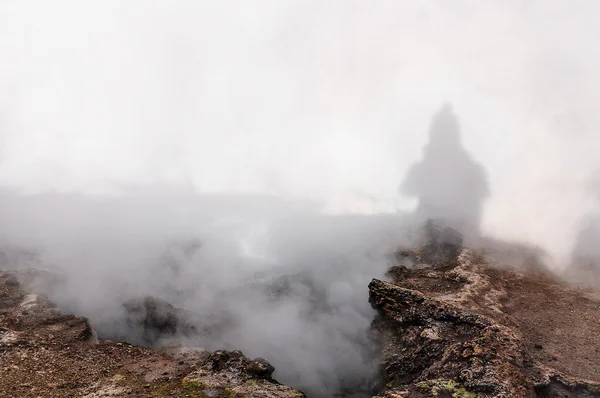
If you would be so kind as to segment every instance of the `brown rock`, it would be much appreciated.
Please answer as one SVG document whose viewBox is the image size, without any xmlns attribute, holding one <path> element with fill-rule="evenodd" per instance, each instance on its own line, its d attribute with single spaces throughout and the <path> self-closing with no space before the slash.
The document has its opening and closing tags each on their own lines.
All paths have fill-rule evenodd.
<svg viewBox="0 0 600 398">
<path fill-rule="evenodd" d="M 461 248 L 454 260 L 437 267 L 393 267 L 389 273 L 393 283 L 374 279 L 369 286 L 371 304 L 379 312 L 372 325 L 381 344 L 382 376 L 386 386 L 379 396 L 409 393 L 410 397 L 518 397 L 581 398 L 600 397 L 600 373 L 595 370 L 600 363 L 597 347 L 600 343 L 600 300 L 570 287 L 537 268 L 527 270 L 490 267 L 480 256 Z"/>
<path fill-rule="evenodd" d="M 60 313 L 50 301 L 29 291 L 24 290 L 28 283 L 6 289 L 6 294 L 0 296 L 0 350 L 2 365 L 2 376 L 0 380 L 0 397 L 85 397 L 90 398 L 132 396 L 137 397 L 186 396 L 299 398 L 305 396 L 300 391 L 280 384 L 272 379 L 273 367 L 264 359 L 251 360 L 238 351 L 219 351 L 210 353 L 203 350 L 180 347 L 171 347 L 155 350 L 119 342 L 95 341 L 95 334 L 87 319 Z M 151 318 L 160 325 L 168 325 L 169 318 L 167 310 L 167 318 Z M 25 277 L 35 280 L 35 272 L 29 269 Z M 9 273 L 3 277 L 18 276 L 19 271 Z M 0 279 L 0 286 L 6 286 Z"/>
</svg>

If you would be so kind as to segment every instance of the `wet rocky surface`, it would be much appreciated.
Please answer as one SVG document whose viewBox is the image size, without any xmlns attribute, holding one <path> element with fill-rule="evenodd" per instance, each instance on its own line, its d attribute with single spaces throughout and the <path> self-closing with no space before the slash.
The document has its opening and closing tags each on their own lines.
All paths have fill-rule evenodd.
<svg viewBox="0 0 600 398">
<path fill-rule="evenodd" d="M 529 268 L 492 267 L 484 258 L 469 250 L 458 248 L 456 256 L 434 266 L 392 267 L 388 272 L 389 281 L 375 279 L 369 284 L 370 302 L 378 313 L 372 324 L 381 346 L 381 384 L 378 396 L 391 398 L 408 397 L 494 397 L 498 398 L 521 397 L 567 398 L 572 397 L 600 397 L 600 295 L 567 284 L 536 265 Z M 418 259 L 418 252 L 405 254 Z"/>
<path fill-rule="evenodd" d="M 280 384 L 272 378 L 273 368 L 264 358 L 250 359 L 238 351 L 220 351 L 210 352 L 197 348 L 170 346 L 154 349 L 121 342 L 99 340 L 87 319 L 63 314 L 44 296 L 31 293 L 27 287 L 44 275 L 41 271 L 24 270 L 0 272 L 0 396 L 11 397 L 168 397 L 266 397 L 279 398 L 304 397 L 302 391 Z M 168 310 L 158 317 L 148 316 L 136 321 L 147 322 L 151 329 L 181 327 L 178 310 L 161 301 L 144 299 L 131 304 L 136 309 L 136 305 L 165 306 Z"/>
<path fill-rule="evenodd" d="M 534 259 L 517 267 L 510 267 L 486 257 L 477 250 L 466 249 L 461 235 L 449 228 L 442 228 L 430 223 L 424 229 L 430 238 L 419 250 L 404 249 L 396 254 L 397 265 L 390 268 L 385 278 L 373 279 L 363 293 L 374 309 L 371 335 L 377 342 L 373 356 L 380 358 L 379 376 L 363 375 L 364 380 L 347 380 L 337 397 L 423 398 L 427 397 L 450 398 L 494 397 L 585 398 L 600 397 L 600 292 L 565 283 Z M 34 269 L 0 272 L 0 396 L 15 397 L 231 397 L 261 397 L 284 398 L 306 396 L 299 390 L 279 383 L 273 379 L 274 366 L 262 358 L 251 359 L 234 350 L 211 351 L 178 345 L 165 345 L 179 337 L 210 338 L 231 326 L 233 321 L 225 318 L 211 319 L 180 309 L 157 297 L 145 296 L 122 303 L 128 327 L 137 334 L 140 345 L 100 339 L 87 319 L 61 312 L 42 292 L 57 276 Z M 288 296 L 310 298 L 306 316 L 331 312 L 314 275 L 300 274 L 270 276 L 253 282 L 238 292 L 241 296 L 254 292 L 275 301 Z"/>
</svg>

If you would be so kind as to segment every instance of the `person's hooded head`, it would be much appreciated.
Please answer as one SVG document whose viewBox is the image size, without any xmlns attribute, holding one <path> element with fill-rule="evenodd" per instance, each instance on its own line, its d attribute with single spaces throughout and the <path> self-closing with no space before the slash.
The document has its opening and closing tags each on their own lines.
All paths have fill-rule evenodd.
<svg viewBox="0 0 600 398">
<path fill-rule="evenodd" d="M 430 127 L 430 136 L 427 150 L 431 150 L 435 151 L 442 150 L 442 151 L 455 149 L 460 147 L 460 137 L 458 120 L 453 111 L 451 104 L 445 104 L 433 117 Z"/>
</svg>

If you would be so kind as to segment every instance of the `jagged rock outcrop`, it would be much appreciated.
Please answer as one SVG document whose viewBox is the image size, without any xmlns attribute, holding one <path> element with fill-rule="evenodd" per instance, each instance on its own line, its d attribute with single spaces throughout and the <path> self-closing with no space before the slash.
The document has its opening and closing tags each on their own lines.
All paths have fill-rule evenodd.
<svg viewBox="0 0 600 398">
<path fill-rule="evenodd" d="M 456 230 L 447 226 L 441 226 L 432 220 L 428 220 L 417 232 L 418 238 L 416 239 L 420 246 L 419 250 L 401 250 L 396 253 L 396 259 L 400 265 L 404 266 L 413 267 L 417 266 L 422 267 L 437 267 L 451 262 L 455 260 L 463 244 L 463 236 Z"/>
<path fill-rule="evenodd" d="M 586 294 L 567 285 L 537 267 L 530 269 L 505 269 L 488 266 L 485 260 L 468 250 L 460 249 L 456 257 L 436 267 L 392 267 L 389 272 L 391 283 L 375 279 L 369 285 L 371 304 L 379 312 L 372 324 L 381 345 L 382 366 L 381 373 L 385 386 L 378 394 L 389 398 L 454 397 L 538 397 L 551 398 L 600 397 L 600 296 Z"/>
<path fill-rule="evenodd" d="M 281 385 L 272 379 L 273 367 L 266 360 L 259 358 L 252 360 L 248 359 L 239 351 L 216 351 L 207 356 L 205 360 L 200 363 L 200 369 L 190 374 L 184 378 L 183 383 L 192 390 L 198 392 L 200 397 L 263 397 L 267 398 L 286 397 L 304 397 L 303 393 L 290 387 Z"/>
<path fill-rule="evenodd" d="M 178 308 L 163 299 L 151 296 L 145 297 L 127 300 L 123 305 L 125 312 L 125 319 L 128 329 L 128 340 L 149 346 L 155 346 L 160 345 L 169 339 L 190 337 L 198 340 L 202 338 L 208 340 L 232 325 L 233 320 L 224 314 L 220 317 L 202 316 L 193 312 Z"/>
<path fill-rule="evenodd" d="M 452 387 L 458 392 L 457 384 L 469 391 L 500 397 L 526 396 L 534 388 L 523 372 L 524 358 L 520 340 L 514 332 L 486 317 L 468 312 L 428 297 L 418 292 L 375 279 L 369 284 L 371 303 L 381 313 L 374 322 L 375 329 L 379 331 L 383 341 L 382 362 L 385 383 L 392 388 L 404 389 L 418 396 L 428 396 L 424 390 L 439 388 L 439 384 L 454 383 Z"/>
<path fill-rule="evenodd" d="M 27 291 L 27 286 L 43 273 L 32 270 L 0 273 L 0 396 L 13 397 L 168 397 L 214 397 L 218 398 L 247 397 L 296 398 L 305 396 L 301 391 L 277 383 L 272 377 L 273 367 L 264 359 L 251 360 L 238 351 L 218 351 L 211 353 L 203 350 L 176 346 L 154 349 L 119 342 L 99 341 L 87 319 L 60 313 L 53 303 L 42 296 Z M 152 320 L 156 326 L 169 327 L 174 319 L 167 317 Z"/>
</svg>

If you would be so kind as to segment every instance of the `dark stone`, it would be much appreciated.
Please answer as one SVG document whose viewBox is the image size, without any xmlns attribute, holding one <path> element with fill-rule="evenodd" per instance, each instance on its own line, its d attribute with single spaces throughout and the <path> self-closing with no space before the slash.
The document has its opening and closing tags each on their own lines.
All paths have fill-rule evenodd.
<svg viewBox="0 0 600 398">
<path fill-rule="evenodd" d="M 533 388 L 523 371 L 523 349 L 519 337 L 509 329 L 496 323 L 487 317 L 465 311 L 459 308 L 426 296 L 418 291 L 402 288 L 397 285 L 375 279 L 369 284 L 371 305 L 379 312 L 372 327 L 381 335 L 382 357 L 382 374 L 385 384 L 401 390 L 418 391 L 424 387 L 422 380 L 453 380 L 459 388 L 465 388 L 469 391 L 488 394 L 502 394 L 513 397 L 528 397 Z"/>
<path fill-rule="evenodd" d="M 251 363 L 249 367 L 249 372 L 259 378 L 263 378 L 270 379 L 275 369 L 268 361 L 262 358 L 255 358 Z"/>
<path fill-rule="evenodd" d="M 440 267 L 445 266 L 454 261 L 455 261 L 462 247 L 463 242 L 463 238 L 462 234 L 453 228 L 442 226 L 430 219 L 424 226 L 424 232 L 426 244 L 421 249 L 418 259 L 419 263 L 423 263 L 428 264 L 434 267 Z"/>
<path fill-rule="evenodd" d="M 150 296 L 140 298 L 130 299 L 123 304 L 125 311 L 125 321 L 128 331 L 126 335 L 111 336 L 115 339 L 124 339 L 139 344 L 150 346 L 158 346 L 165 338 L 180 337 L 194 338 L 198 341 L 202 341 L 204 347 L 212 341 L 217 341 L 219 335 L 234 324 L 234 320 L 226 311 L 220 313 L 200 315 L 194 312 L 179 308 L 162 299 Z"/>
<path fill-rule="evenodd" d="M 6 279 L 5 284 L 7 286 L 15 287 L 21 285 L 16 277 L 17 276 L 11 275 Z"/>
<path fill-rule="evenodd" d="M 230 351 L 220 350 L 214 352 L 209 355 L 205 363 L 211 371 L 218 372 L 227 371 L 231 371 L 239 373 L 246 374 L 258 379 L 262 379 L 271 380 L 275 369 L 269 362 L 262 358 L 257 358 L 252 360 L 244 356 L 242 352 L 238 350 Z"/>
</svg>

